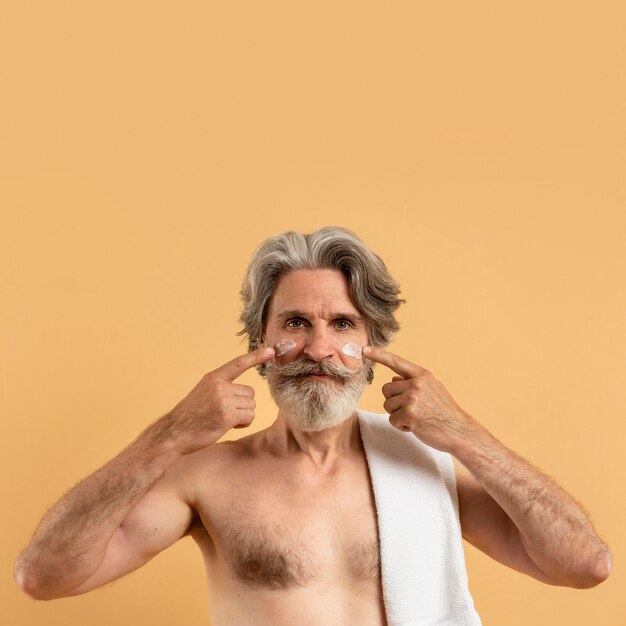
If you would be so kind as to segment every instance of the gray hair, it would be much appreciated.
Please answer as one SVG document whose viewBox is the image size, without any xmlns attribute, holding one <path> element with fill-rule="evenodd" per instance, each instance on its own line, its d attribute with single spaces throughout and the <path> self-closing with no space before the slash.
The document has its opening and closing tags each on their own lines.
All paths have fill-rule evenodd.
<svg viewBox="0 0 626 626">
<path fill-rule="evenodd" d="M 400 287 L 387 269 L 382 259 L 369 249 L 354 232 L 345 228 L 329 226 L 308 234 L 291 231 L 266 239 L 256 249 L 247 268 L 240 293 L 243 303 L 243 309 L 240 318 L 243 328 L 237 335 L 247 335 L 249 352 L 258 348 L 266 326 L 269 303 L 280 277 L 284 274 L 297 269 L 335 269 L 341 271 L 348 280 L 350 296 L 366 322 L 370 345 L 384 347 L 388 345 L 400 327 L 393 314 L 405 300 L 399 298 Z"/>
</svg>

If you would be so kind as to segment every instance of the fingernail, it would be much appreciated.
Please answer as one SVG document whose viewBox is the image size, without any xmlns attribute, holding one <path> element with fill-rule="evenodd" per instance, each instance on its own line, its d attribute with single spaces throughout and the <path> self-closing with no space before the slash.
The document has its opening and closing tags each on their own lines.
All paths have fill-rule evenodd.
<svg viewBox="0 0 626 626">
<path fill-rule="evenodd" d="M 365 354 L 369 354 L 371 351 L 371 346 L 367 346 L 365 347 L 364 347 L 362 352 Z"/>
</svg>

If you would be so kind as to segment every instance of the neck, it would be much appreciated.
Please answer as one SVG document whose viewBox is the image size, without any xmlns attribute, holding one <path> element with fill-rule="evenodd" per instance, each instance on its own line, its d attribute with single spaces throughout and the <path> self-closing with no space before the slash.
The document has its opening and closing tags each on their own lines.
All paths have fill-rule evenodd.
<svg viewBox="0 0 626 626">
<path fill-rule="evenodd" d="M 339 459 L 355 451 L 363 450 L 359 428 L 358 417 L 356 411 L 352 416 L 342 423 L 333 427 L 314 432 L 304 432 L 293 426 L 289 418 L 280 410 L 277 418 L 266 432 L 268 442 L 276 453 L 284 455 L 304 455 L 313 466 L 318 469 L 325 469 L 332 468 Z"/>
</svg>

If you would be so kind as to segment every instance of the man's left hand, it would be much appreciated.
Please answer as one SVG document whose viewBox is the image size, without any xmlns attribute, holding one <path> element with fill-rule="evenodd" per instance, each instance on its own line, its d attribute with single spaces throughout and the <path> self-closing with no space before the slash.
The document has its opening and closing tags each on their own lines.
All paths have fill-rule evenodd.
<svg viewBox="0 0 626 626">
<path fill-rule="evenodd" d="M 363 350 L 363 357 L 387 366 L 397 374 L 390 382 L 383 385 L 382 391 L 386 399 L 382 407 L 390 414 L 389 421 L 394 427 L 402 431 L 410 431 L 424 443 L 441 451 L 452 452 L 468 438 L 478 424 L 454 400 L 442 384 L 426 369 L 379 347 L 369 346 Z"/>
</svg>

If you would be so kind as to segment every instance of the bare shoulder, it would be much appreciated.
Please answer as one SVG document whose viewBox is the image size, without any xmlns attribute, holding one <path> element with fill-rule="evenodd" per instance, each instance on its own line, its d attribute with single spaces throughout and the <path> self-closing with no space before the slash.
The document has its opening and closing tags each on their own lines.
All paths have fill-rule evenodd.
<svg viewBox="0 0 626 626">
<path fill-rule="evenodd" d="M 253 433 L 235 440 L 226 440 L 217 442 L 208 447 L 186 456 L 179 460 L 181 467 L 185 467 L 189 471 L 213 471 L 236 462 L 240 459 L 252 453 L 257 444 L 259 433 Z"/>
<path fill-rule="evenodd" d="M 229 478 L 235 475 L 238 467 L 244 459 L 254 456 L 258 447 L 259 433 L 253 433 L 236 440 L 221 441 L 191 454 L 181 457 L 170 469 L 168 473 L 177 484 L 185 485 L 191 500 L 197 502 L 198 498 L 210 491 L 212 485 L 228 483 Z"/>
<path fill-rule="evenodd" d="M 184 483 L 189 496 L 190 503 L 194 511 L 194 517 L 186 533 L 191 536 L 202 547 L 206 541 L 210 542 L 213 533 L 212 522 L 224 507 L 232 498 L 233 493 L 239 493 L 242 489 L 234 487 L 245 473 L 242 461 L 252 458 L 257 438 L 255 433 L 236 440 L 221 441 L 178 460 L 176 469 L 179 485 Z"/>
</svg>

